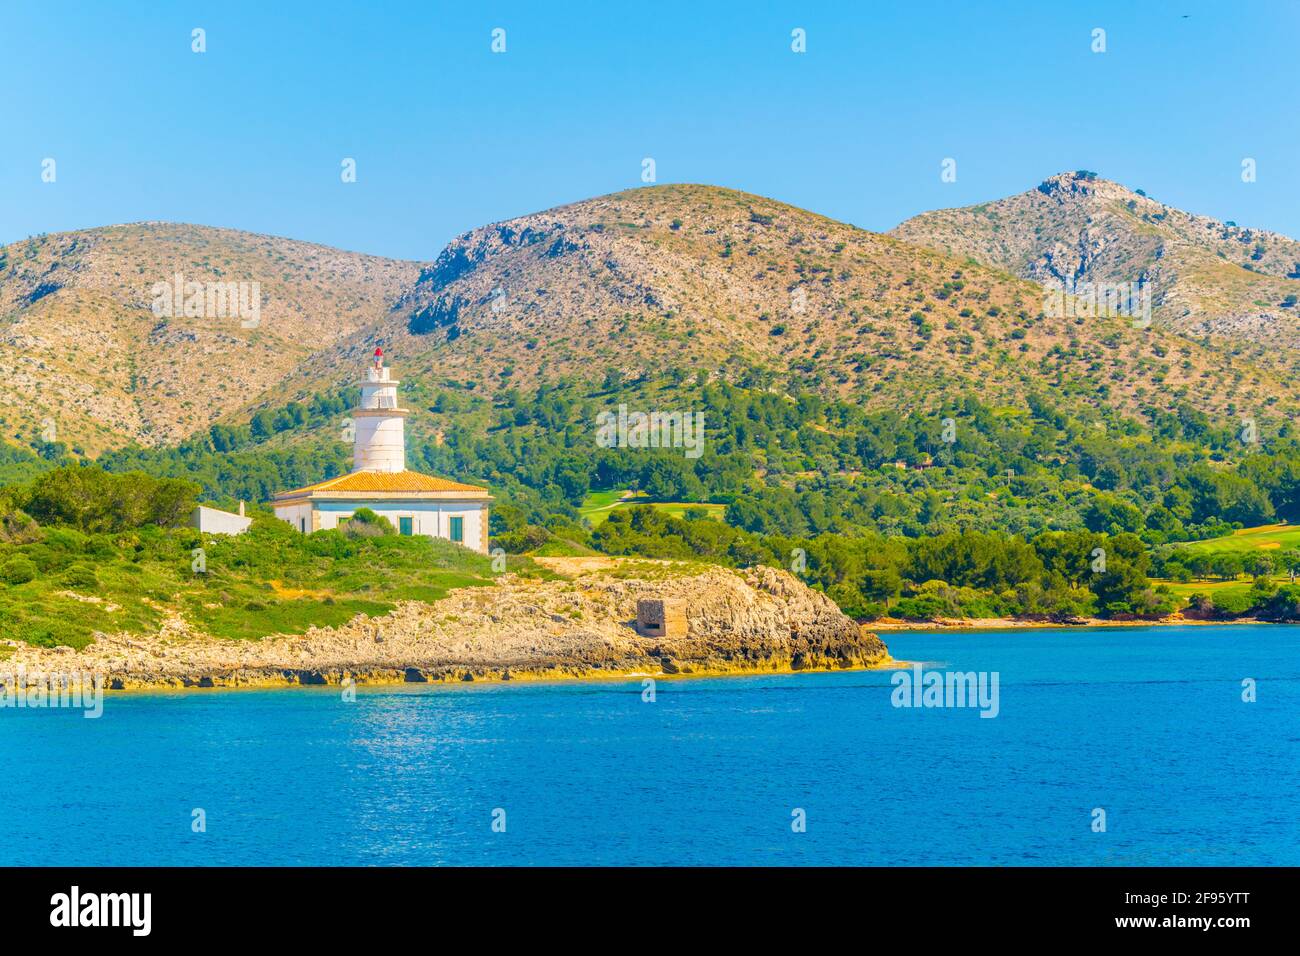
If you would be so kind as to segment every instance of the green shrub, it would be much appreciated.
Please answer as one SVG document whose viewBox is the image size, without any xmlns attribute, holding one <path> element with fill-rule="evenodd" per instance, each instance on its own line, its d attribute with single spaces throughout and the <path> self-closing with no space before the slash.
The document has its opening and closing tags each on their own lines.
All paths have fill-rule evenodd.
<svg viewBox="0 0 1300 956">
<path fill-rule="evenodd" d="M 99 582 L 95 569 L 85 564 L 74 564 L 65 571 L 61 578 L 61 582 L 69 587 L 88 590 L 98 588 Z"/>
<path fill-rule="evenodd" d="M 98 559 L 110 559 L 116 557 L 118 552 L 111 538 L 105 535 L 96 535 L 87 540 L 85 547 L 86 554 Z"/>
<path fill-rule="evenodd" d="M 548 542 L 551 538 L 551 534 L 545 528 L 535 525 L 528 525 L 494 537 L 494 543 L 510 554 L 521 554 L 535 550 Z"/>
<path fill-rule="evenodd" d="M 367 508 L 359 508 L 344 525 L 344 533 L 351 537 L 372 537 L 395 534 L 396 530 L 388 519 Z"/>
<path fill-rule="evenodd" d="M 1254 598 L 1248 593 L 1216 593 L 1212 600 L 1212 605 L 1215 612 L 1225 616 L 1237 616 L 1247 613 L 1252 607 Z"/>
<path fill-rule="evenodd" d="M 931 620 L 944 615 L 947 609 L 945 605 L 933 594 L 920 597 L 907 597 L 899 599 L 896 603 L 894 609 L 894 616 L 911 620 Z"/>
<path fill-rule="evenodd" d="M 19 503 L 24 511 L 43 525 L 59 525 L 90 533 L 127 531 L 146 525 L 173 527 L 181 524 L 192 512 L 200 487 L 194 483 L 180 479 L 151 477 L 141 472 L 111 474 L 96 467 L 68 466 L 51 471 L 21 491 Z"/>
<path fill-rule="evenodd" d="M 354 557 L 358 552 L 357 538 L 366 536 L 349 530 L 350 522 L 342 530 L 334 529 L 322 530 L 307 536 L 304 546 L 313 555 L 340 560 Z"/>
<path fill-rule="evenodd" d="M 0 580 L 9 585 L 20 585 L 34 580 L 38 572 L 36 565 L 28 558 L 22 555 L 15 555 L 0 564 Z"/>
<path fill-rule="evenodd" d="M 81 554 L 86 550 L 88 537 L 75 529 L 60 527 L 45 528 L 41 538 L 42 544 L 50 550 L 70 554 Z"/>
<path fill-rule="evenodd" d="M 1270 620 L 1279 620 L 1292 621 L 1300 619 L 1300 585 L 1285 584 L 1281 586 L 1270 596 L 1260 604 L 1257 604 L 1256 609 L 1260 616 Z"/>
</svg>

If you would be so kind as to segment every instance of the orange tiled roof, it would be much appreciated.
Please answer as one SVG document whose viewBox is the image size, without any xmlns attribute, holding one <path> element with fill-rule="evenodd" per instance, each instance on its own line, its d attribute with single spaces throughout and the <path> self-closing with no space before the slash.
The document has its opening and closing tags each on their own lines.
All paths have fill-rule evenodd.
<svg viewBox="0 0 1300 956">
<path fill-rule="evenodd" d="M 314 492 L 332 491 L 337 492 L 487 492 L 485 487 L 460 483 L 446 479 L 406 470 L 401 472 L 376 472 L 370 471 L 354 472 L 291 491 L 284 492 L 276 496 L 278 498 Z"/>
</svg>

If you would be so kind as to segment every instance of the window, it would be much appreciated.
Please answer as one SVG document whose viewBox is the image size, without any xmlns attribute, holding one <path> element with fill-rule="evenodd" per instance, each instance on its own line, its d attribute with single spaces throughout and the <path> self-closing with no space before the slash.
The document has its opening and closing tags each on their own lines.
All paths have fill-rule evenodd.
<svg viewBox="0 0 1300 956">
<path fill-rule="evenodd" d="M 450 530 L 449 532 L 450 540 L 457 543 L 463 543 L 464 533 L 463 525 L 464 521 L 463 517 L 450 517 Z"/>
<path fill-rule="evenodd" d="M 300 517 L 300 530 L 302 533 L 306 533 L 306 517 Z"/>
<path fill-rule="evenodd" d="M 413 534 L 413 518 L 409 517 L 399 517 L 399 530 L 400 534 L 409 536 Z"/>
<path fill-rule="evenodd" d="M 342 516 L 338 518 L 337 527 L 342 528 L 351 518 L 351 516 Z"/>
</svg>

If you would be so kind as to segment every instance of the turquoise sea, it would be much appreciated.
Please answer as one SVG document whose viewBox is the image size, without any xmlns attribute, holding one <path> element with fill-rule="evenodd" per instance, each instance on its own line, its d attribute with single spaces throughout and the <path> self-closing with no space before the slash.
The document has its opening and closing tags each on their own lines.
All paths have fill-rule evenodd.
<svg viewBox="0 0 1300 956">
<path fill-rule="evenodd" d="M 1300 864 L 1300 628 L 1266 626 L 1192 627 L 885 635 L 894 656 L 944 670 L 998 672 L 999 716 L 986 720 L 975 708 L 894 708 L 890 671 L 658 681 L 654 702 L 645 702 L 640 682 L 361 688 L 351 703 L 336 688 L 108 695 L 101 719 L 85 720 L 78 711 L 0 709 L 0 865 L 821 864 L 934 865 L 1115 865 Z M 1242 701 L 1246 678 L 1256 681 L 1256 702 Z M 1097 808 L 1105 812 L 1105 832 L 1093 832 Z M 198 809 L 207 831 L 194 832 Z"/>
</svg>

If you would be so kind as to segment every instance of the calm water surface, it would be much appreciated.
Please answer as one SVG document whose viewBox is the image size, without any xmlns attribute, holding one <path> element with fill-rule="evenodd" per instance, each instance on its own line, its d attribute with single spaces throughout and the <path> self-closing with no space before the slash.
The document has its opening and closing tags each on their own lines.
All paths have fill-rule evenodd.
<svg viewBox="0 0 1300 956">
<path fill-rule="evenodd" d="M 1000 714 L 983 720 L 974 709 L 895 709 L 889 672 L 660 681 L 655 703 L 643 703 L 640 682 L 361 689 L 352 703 L 332 689 L 109 695 L 102 719 L 86 720 L 76 711 L 0 710 L 0 864 L 76 865 L 393 864 L 1058 864 L 1175 865 L 1300 863 L 1300 627 L 1235 626 L 886 635 L 893 656 L 942 668 L 1000 673 Z M 1258 702 L 1242 702 L 1242 679 L 1258 681 Z M 1106 833 L 1091 832 L 1094 807 L 1106 810 Z M 206 833 L 191 832 L 196 807 L 206 813 Z M 794 809 L 806 813 L 807 832 L 792 832 Z M 505 810 L 506 832 L 492 832 L 493 811 Z"/>
</svg>

